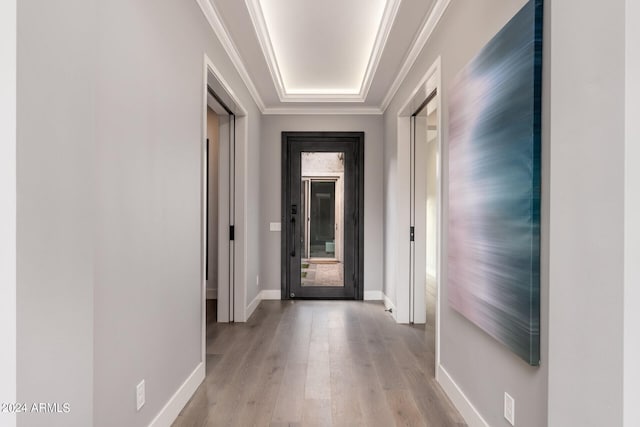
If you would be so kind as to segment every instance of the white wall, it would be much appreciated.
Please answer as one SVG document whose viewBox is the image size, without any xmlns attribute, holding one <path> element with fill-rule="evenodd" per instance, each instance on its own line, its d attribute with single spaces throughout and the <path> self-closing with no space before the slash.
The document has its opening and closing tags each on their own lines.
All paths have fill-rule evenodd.
<svg viewBox="0 0 640 427">
<path fill-rule="evenodd" d="M 262 183 L 262 163 L 264 136 L 263 119 L 257 109 L 252 111 L 248 126 L 250 144 L 244 153 L 245 159 L 245 169 L 247 173 L 244 189 L 246 196 L 246 207 L 245 214 L 247 227 L 246 234 L 246 274 L 244 279 L 246 284 L 245 307 L 247 307 L 258 297 L 261 290 L 262 279 L 260 279 L 262 263 L 261 243 L 262 233 L 262 207 L 260 190 Z"/>
<path fill-rule="evenodd" d="M 551 10 L 551 93 L 550 248 L 549 385 L 549 427 L 575 425 L 585 426 L 622 425 L 623 355 L 624 214 L 625 118 L 624 0 L 609 1 L 605 7 L 598 1 L 567 0 L 546 3 Z"/>
<path fill-rule="evenodd" d="M 195 1 L 109 1 L 71 0 L 59 4 L 40 0 L 24 0 L 18 5 L 17 178 L 17 311 L 18 333 L 17 400 L 29 402 L 70 402 L 71 414 L 19 416 L 20 426 L 147 426 L 201 362 L 201 224 L 203 59 L 206 51 L 247 111 L 249 146 L 238 151 L 243 168 L 249 169 L 247 179 L 238 180 L 249 192 L 243 208 L 248 223 L 245 232 L 257 235 L 259 160 L 244 154 L 259 151 L 260 113 Z M 139 413 L 135 411 L 135 384 L 146 379 L 146 404 Z M 247 272 L 256 274 L 260 267 L 256 249 L 248 249 Z"/>
<path fill-rule="evenodd" d="M 19 426 L 84 426 L 92 424 L 93 402 L 93 380 L 94 236 L 95 80 L 96 36 L 96 2 L 84 0 L 57 2 L 26 0 L 18 2 L 17 171 L 17 379 L 17 400 L 25 402 L 69 402 L 70 414 L 57 416 L 34 414 L 18 415 Z"/>
<path fill-rule="evenodd" d="M 238 141 L 238 171 L 250 170 L 247 180 L 240 175 L 236 183 L 239 188 L 248 188 L 247 205 L 239 201 L 238 240 L 255 231 L 258 207 L 255 192 L 259 170 L 247 152 L 258 152 L 259 112 L 195 1 L 169 0 L 160 3 L 150 0 L 113 0 L 100 3 L 98 14 L 97 143 L 97 225 L 95 329 L 95 427 L 147 425 L 201 361 L 201 203 L 201 158 L 203 119 L 203 63 L 205 51 L 247 112 L 249 147 Z M 137 413 L 134 404 L 135 385 L 144 378 L 146 382 L 146 406 Z M 258 259 L 249 248 L 247 274 L 258 271 Z M 241 227 L 243 217 L 248 218 L 247 230 Z"/>
<path fill-rule="evenodd" d="M 5 0 L 0 5 L 0 78 L 0 142 L 0 204 L 0 402 L 15 402 L 17 398 L 16 393 L 16 76 L 17 0 Z M 15 414 L 0 414 L 0 423 L 9 427 L 15 427 Z"/>
<path fill-rule="evenodd" d="M 448 159 L 448 88 L 454 76 L 511 18 L 527 1 L 507 2 L 499 0 L 487 0 L 482 2 L 451 2 L 445 14 L 385 113 L 385 293 L 395 304 L 397 297 L 395 271 L 404 268 L 402 250 L 408 250 L 408 232 L 409 154 L 409 139 L 399 141 L 397 133 L 398 113 L 439 55 L 441 59 L 442 84 L 440 89 L 442 97 L 443 181 L 443 255 L 447 252 Z M 508 391 L 516 400 L 516 418 L 518 427 L 538 427 L 546 424 L 547 416 L 547 374 L 549 365 L 547 339 L 548 276 L 546 270 L 548 255 L 545 244 L 549 236 L 543 236 L 542 251 L 541 297 L 543 307 L 541 315 L 542 339 L 541 345 L 542 363 L 540 367 L 531 367 L 449 307 L 448 302 L 446 255 L 443 260 L 441 299 L 441 364 L 487 423 L 492 426 L 508 426 L 503 416 L 503 394 Z M 548 230 L 548 198 L 544 198 L 542 204 L 542 217 L 543 229 Z M 548 156 L 543 161 L 543 174 L 548 174 Z M 543 152 L 545 156 L 549 146 L 548 137 L 543 142 Z M 543 189 L 548 188 L 548 177 L 543 177 Z M 548 107 L 544 105 L 544 115 L 548 114 Z M 544 90 L 548 96 L 548 86 Z"/>
<path fill-rule="evenodd" d="M 260 236 L 261 272 L 264 289 L 281 290 L 280 261 L 281 232 L 269 232 L 269 222 L 281 222 L 281 132 L 286 131 L 365 131 L 365 200 L 364 227 L 365 243 L 364 266 L 364 282 L 365 298 L 368 291 L 382 291 L 382 280 L 383 244 L 382 240 L 383 220 L 382 175 L 383 138 L 382 116 L 263 116 L 261 156 L 260 204 L 261 208 Z"/>
<path fill-rule="evenodd" d="M 397 304 L 396 288 L 397 266 L 397 248 L 398 224 L 399 216 L 397 212 L 398 198 L 398 176 L 397 157 L 398 153 L 397 130 L 395 126 L 390 127 L 389 117 L 385 114 L 384 119 L 383 162 L 383 207 L 384 211 L 383 216 L 383 293 L 389 300 L 392 304 Z M 403 193 L 408 201 L 409 190 Z"/>
<path fill-rule="evenodd" d="M 542 229 L 541 288 L 542 364 L 538 369 L 526 366 L 443 304 L 442 323 L 442 364 L 470 401 L 490 425 L 506 425 L 502 415 L 502 391 L 509 391 L 516 399 L 517 426 L 622 425 L 624 384 L 626 425 L 638 425 L 640 339 L 638 329 L 638 233 L 637 167 L 638 160 L 637 97 L 632 94 L 637 91 L 638 59 L 638 35 L 632 27 L 638 22 L 638 8 L 627 1 L 627 47 L 626 66 L 627 86 L 625 90 L 625 0 L 615 0 L 603 8 L 599 1 L 546 2 L 543 93 Z M 385 293 L 394 298 L 395 238 L 400 228 L 396 201 L 403 201 L 401 189 L 407 187 L 401 142 L 396 141 L 396 115 L 400 104 L 438 54 L 442 54 L 445 147 L 447 136 L 447 83 L 459 68 L 506 22 L 524 2 L 487 1 L 481 4 L 453 2 L 385 115 Z M 626 99 L 627 134 L 625 146 L 625 91 Z M 626 337 L 623 343 L 623 312 Z M 443 296 L 446 302 L 446 275 Z"/>
<path fill-rule="evenodd" d="M 626 94 L 625 119 L 626 124 L 625 147 L 625 279 L 624 304 L 624 427 L 640 426 L 640 363 L 640 309 L 640 286 L 640 262 L 640 222 L 640 167 L 640 124 L 638 120 L 640 115 L 640 58 L 640 4 L 634 0 L 626 0 Z"/>
</svg>

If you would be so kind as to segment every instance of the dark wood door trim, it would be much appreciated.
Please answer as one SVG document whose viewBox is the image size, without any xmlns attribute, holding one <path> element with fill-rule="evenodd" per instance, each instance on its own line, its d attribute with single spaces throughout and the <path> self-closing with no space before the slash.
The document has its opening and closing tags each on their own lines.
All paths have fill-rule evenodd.
<svg viewBox="0 0 640 427">
<path fill-rule="evenodd" d="M 364 299 L 364 180 L 365 173 L 364 168 L 364 132 L 282 132 L 281 178 L 281 299 L 292 299 L 290 295 L 291 290 L 289 281 L 291 241 L 291 237 L 289 233 L 289 210 L 291 201 L 288 189 L 291 187 L 289 170 L 291 145 L 294 141 L 310 143 L 327 143 L 336 142 L 343 143 L 347 142 L 353 144 L 356 159 L 354 175 L 356 182 L 356 193 L 354 197 L 356 230 L 355 235 L 354 280 L 355 286 L 354 299 L 359 300 Z"/>
</svg>

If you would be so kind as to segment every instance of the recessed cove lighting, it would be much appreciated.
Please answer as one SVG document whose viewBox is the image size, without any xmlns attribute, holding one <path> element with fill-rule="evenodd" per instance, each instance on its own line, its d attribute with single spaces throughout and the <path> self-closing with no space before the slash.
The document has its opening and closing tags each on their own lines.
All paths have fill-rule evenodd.
<svg viewBox="0 0 640 427">
<path fill-rule="evenodd" d="M 300 94 L 335 95 L 358 95 L 359 91 L 354 90 L 342 89 L 336 89 L 314 88 L 308 88 L 306 89 L 296 89 L 288 90 L 287 94 L 293 95 Z"/>
<path fill-rule="evenodd" d="M 324 97 L 341 98 L 364 101 L 401 0 L 322 0 L 245 0 L 281 101 L 304 101 L 306 96 L 315 101 Z"/>
</svg>

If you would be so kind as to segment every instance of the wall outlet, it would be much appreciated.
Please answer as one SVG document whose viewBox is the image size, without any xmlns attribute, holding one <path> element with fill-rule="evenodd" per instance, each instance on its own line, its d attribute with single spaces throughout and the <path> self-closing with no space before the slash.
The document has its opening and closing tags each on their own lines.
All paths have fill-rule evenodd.
<svg viewBox="0 0 640 427">
<path fill-rule="evenodd" d="M 141 408 L 142 408 L 145 403 L 145 381 L 143 380 L 137 385 L 136 390 L 136 406 L 138 412 Z"/>
<path fill-rule="evenodd" d="M 260 285 L 260 277 L 258 274 L 256 277 L 256 287 L 259 287 Z"/>
<path fill-rule="evenodd" d="M 514 398 L 505 392 L 504 395 L 504 416 L 511 425 L 515 427 L 515 402 Z"/>
</svg>

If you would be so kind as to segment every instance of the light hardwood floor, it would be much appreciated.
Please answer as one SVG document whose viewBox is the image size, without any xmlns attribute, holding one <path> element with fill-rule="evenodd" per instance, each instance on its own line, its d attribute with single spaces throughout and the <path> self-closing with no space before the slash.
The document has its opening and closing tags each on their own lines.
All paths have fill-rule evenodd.
<svg viewBox="0 0 640 427">
<path fill-rule="evenodd" d="M 432 327 L 400 325 L 396 324 L 381 303 L 348 301 L 263 301 L 248 322 L 243 324 L 210 324 L 207 331 L 207 378 L 173 424 L 177 427 L 198 426 L 429 426 L 441 427 L 466 425 L 434 379 L 434 332 Z"/>
</svg>

